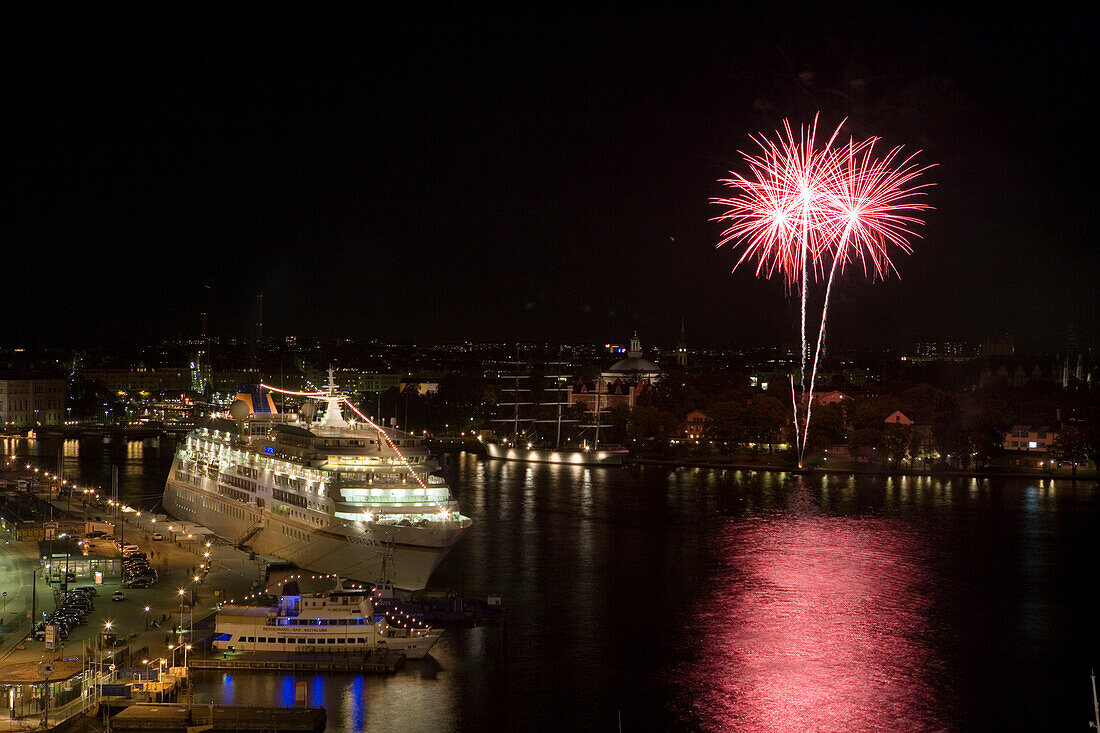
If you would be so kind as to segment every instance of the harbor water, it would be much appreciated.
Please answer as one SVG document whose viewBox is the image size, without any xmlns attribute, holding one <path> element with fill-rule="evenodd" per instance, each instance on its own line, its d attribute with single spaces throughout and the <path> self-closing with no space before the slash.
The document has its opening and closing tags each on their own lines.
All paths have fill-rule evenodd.
<svg viewBox="0 0 1100 733">
<path fill-rule="evenodd" d="M 653 467 L 605 468 L 510 464 L 460 452 L 444 456 L 444 474 L 474 526 L 439 568 L 430 585 L 477 597 L 499 592 L 510 612 L 507 625 L 449 630 L 426 661 L 410 663 L 395 677 L 206 672 L 196 675 L 195 701 L 234 704 L 294 704 L 295 682 L 305 680 L 311 703 L 327 707 L 330 731 L 449 730 L 619 730 L 678 730 L 813 731 L 942 730 L 1086 730 L 1093 709 L 1088 671 L 1100 665 L 1100 613 L 1096 604 L 1100 535 L 1100 493 L 1094 481 L 849 476 Z M 172 441 L 92 440 L 64 444 L 67 476 L 107 485 L 112 462 L 120 465 L 120 494 L 145 508 L 155 504 L 171 462 Z M 7 440 L 3 448 L 51 470 L 57 465 L 58 443 Z"/>
</svg>

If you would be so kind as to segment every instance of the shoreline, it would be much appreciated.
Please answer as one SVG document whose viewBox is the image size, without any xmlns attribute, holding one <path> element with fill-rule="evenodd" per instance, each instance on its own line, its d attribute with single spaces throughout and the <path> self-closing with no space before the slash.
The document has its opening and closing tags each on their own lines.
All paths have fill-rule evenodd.
<svg viewBox="0 0 1100 733">
<path fill-rule="evenodd" d="M 854 468 L 824 468 L 819 466 L 802 468 L 780 465 L 753 463 L 719 463 L 711 461 L 691 461 L 656 459 L 627 456 L 623 458 L 623 465 L 651 465 L 675 467 L 782 472 L 804 475 L 850 474 L 876 476 L 901 476 L 951 478 L 972 478 L 1055 479 L 1071 481 L 1081 481 L 1098 482 L 1100 477 L 1093 473 L 1089 476 L 1081 472 L 1076 475 L 1044 474 L 1029 472 L 999 472 L 955 470 L 951 471 L 938 471 L 918 469 Z"/>
</svg>

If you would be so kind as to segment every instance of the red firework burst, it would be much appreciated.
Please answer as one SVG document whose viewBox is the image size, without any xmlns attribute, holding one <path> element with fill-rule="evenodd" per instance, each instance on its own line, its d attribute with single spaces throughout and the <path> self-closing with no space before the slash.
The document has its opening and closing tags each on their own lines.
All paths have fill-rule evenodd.
<svg viewBox="0 0 1100 733">
<path fill-rule="evenodd" d="M 857 258 L 872 277 L 884 277 L 894 267 L 888 251 L 890 244 L 908 253 L 914 226 L 923 223 L 915 214 L 930 207 L 918 200 L 930 184 L 909 185 L 931 166 L 920 167 L 912 162 L 916 154 L 902 159 L 900 146 L 880 158 L 873 157 L 877 137 L 836 147 L 832 146 L 840 127 L 819 150 L 816 144 L 817 119 L 795 136 L 787 119 L 774 139 L 753 137 L 761 152 L 757 154 L 740 153 L 749 167 L 749 177 L 734 173 L 719 182 L 738 190 L 735 196 L 710 200 L 729 209 L 712 220 L 729 223 L 717 246 L 733 243 L 744 247 L 734 269 L 751 260 L 756 260 L 756 274 L 770 277 L 779 272 L 791 285 L 809 274 L 802 265 L 808 256 L 815 277 L 823 274 L 830 261 L 838 261 L 841 270 Z"/>
<path fill-rule="evenodd" d="M 877 138 L 832 147 L 844 121 L 821 148 L 816 145 L 817 117 L 811 125 L 802 127 L 796 138 L 787 119 L 774 141 L 762 136 L 752 138 L 762 151 L 754 155 L 741 152 L 751 171 L 748 177 L 735 173 L 720 182 L 737 190 L 735 197 L 711 199 L 713 203 L 728 207 L 725 213 L 712 219 L 729 224 L 717 246 L 733 243 L 744 248 L 733 269 L 752 259 L 756 261 L 756 276 L 782 273 L 789 287 L 798 283 L 801 297 L 801 360 L 802 390 L 806 393 L 807 351 L 807 293 L 810 279 L 828 273 L 818 337 L 810 374 L 810 390 L 812 394 L 834 279 L 838 270 L 859 259 L 865 274 L 884 278 L 894 267 L 888 248 L 893 246 L 910 253 L 908 238 L 916 235 L 912 228 L 923 223 L 917 214 L 931 207 L 921 201 L 929 184 L 912 185 L 927 168 L 913 163 L 914 155 L 902 159 L 901 148 L 894 148 L 881 158 L 873 157 Z M 803 425 L 799 424 L 798 400 L 793 400 L 795 432 L 800 466 L 808 435 L 811 406 L 807 401 Z"/>
<path fill-rule="evenodd" d="M 775 140 L 761 136 L 752 138 L 761 149 L 757 154 L 741 153 L 750 168 L 750 178 L 731 171 L 731 177 L 720 182 L 738 190 L 738 196 L 711 199 L 713 203 L 729 207 L 727 211 L 712 220 L 728 222 L 718 246 L 733 242 L 743 244 L 744 249 L 734 269 L 749 260 L 756 260 L 756 275 L 770 277 L 778 272 L 792 285 L 806 277 L 807 260 L 813 261 L 817 272 L 827 241 L 820 235 L 828 229 L 830 190 L 825 186 L 836 177 L 836 158 L 829 152 L 840 127 L 832 135 L 820 151 L 816 148 L 817 117 L 812 124 L 801 128 L 796 137 L 788 120 L 784 120 L 782 132 L 777 131 Z"/>
<path fill-rule="evenodd" d="M 892 245 L 907 253 L 911 252 L 908 237 L 920 237 L 912 228 L 924 222 L 916 216 L 919 212 L 932 208 L 921 200 L 930 184 L 909 185 L 932 166 L 919 166 L 912 162 L 916 154 L 901 159 L 902 148 L 896 147 L 881 158 L 874 158 L 875 137 L 860 143 L 851 142 L 830 154 L 832 164 L 821 168 L 827 178 L 820 185 L 825 194 L 821 200 L 823 223 L 821 235 L 836 265 L 842 270 L 849 263 L 858 258 L 866 275 L 869 271 L 873 277 L 885 277 L 894 267 L 887 248 Z"/>
</svg>

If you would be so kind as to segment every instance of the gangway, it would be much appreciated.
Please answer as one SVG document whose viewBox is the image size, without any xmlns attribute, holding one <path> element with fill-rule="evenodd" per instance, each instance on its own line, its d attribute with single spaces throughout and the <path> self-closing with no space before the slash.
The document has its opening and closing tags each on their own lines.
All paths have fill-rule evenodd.
<svg viewBox="0 0 1100 733">
<path fill-rule="evenodd" d="M 262 520 L 258 520 L 242 534 L 235 544 L 237 548 L 246 551 L 250 549 L 249 544 L 265 527 L 265 522 Z"/>
</svg>

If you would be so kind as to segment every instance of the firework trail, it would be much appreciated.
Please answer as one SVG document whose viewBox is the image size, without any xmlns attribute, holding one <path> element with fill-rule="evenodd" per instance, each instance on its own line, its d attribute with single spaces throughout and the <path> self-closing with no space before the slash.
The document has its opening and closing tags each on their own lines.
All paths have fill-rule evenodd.
<svg viewBox="0 0 1100 733">
<path fill-rule="evenodd" d="M 834 156 L 837 163 L 826 170 L 830 177 L 823 186 L 829 193 L 826 203 L 827 226 L 841 233 L 835 238 L 826 230 L 825 239 L 837 242 L 831 253 L 832 261 L 826 287 L 819 330 L 810 375 L 810 386 L 799 456 L 800 465 L 807 445 L 815 377 L 825 331 L 832 286 L 838 269 L 842 271 L 847 263 L 858 259 L 866 276 L 869 264 L 872 279 L 885 277 L 891 270 L 896 271 L 887 251 L 888 244 L 908 253 L 912 252 L 907 237 L 920 237 L 911 228 L 924 222 L 913 214 L 932 208 L 920 200 L 929 184 L 906 187 L 932 166 L 919 167 L 913 163 L 915 153 L 898 162 L 903 148 L 896 147 L 879 160 L 873 157 L 877 137 L 858 144 L 852 141 Z"/>
<path fill-rule="evenodd" d="M 797 138 L 787 120 L 774 141 L 762 136 L 752 138 L 762 151 L 756 154 L 741 153 L 750 168 L 749 178 L 735 173 L 720 182 L 738 191 L 736 197 L 711 199 L 713 203 L 728 207 L 726 212 L 712 220 L 729 223 L 717 246 L 732 243 L 744 247 L 734 269 L 755 258 L 757 276 L 783 275 L 787 288 L 800 288 L 801 384 L 803 397 L 807 399 L 805 418 L 800 427 L 798 404 L 791 381 L 796 450 L 801 465 L 808 436 L 813 390 L 832 288 L 837 270 L 858 259 L 866 275 L 870 269 L 871 278 L 884 277 L 894 268 L 887 248 L 892 245 L 910 253 L 907 237 L 913 236 L 912 227 L 923 222 L 914 215 L 929 207 L 918 200 L 928 185 L 908 186 L 928 168 L 913 164 L 913 155 L 901 160 L 901 148 L 895 148 L 878 160 L 873 156 L 877 137 L 833 148 L 843 121 L 819 150 L 817 143 L 817 116 L 811 125 L 802 127 Z M 827 265 L 829 273 L 807 393 L 806 375 L 808 354 L 806 328 L 808 293 L 811 277 L 823 276 Z"/>
<path fill-rule="evenodd" d="M 829 194 L 822 184 L 833 177 L 831 170 L 835 165 L 831 148 L 844 123 L 839 124 L 820 151 L 817 147 L 817 115 L 811 125 L 800 127 L 797 137 L 788 121 L 784 119 L 782 132 L 776 131 L 774 141 L 764 136 L 752 137 L 761 150 L 756 154 L 741 153 L 749 165 L 751 178 L 730 172 L 732 177 L 721 182 L 740 191 L 740 196 L 712 201 L 730 208 L 714 220 L 730 222 L 718 246 L 731 242 L 743 242 L 744 250 L 734 269 L 750 259 L 757 260 L 756 275 L 768 277 L 780 272 L 788 289 L 798 287 L 800 299 L 800 379 L 803 395 L 806 391 L 808 284 L 811 264 L 817 273 L 826 242 L 820 235 L 829 221 L 823 214 Z M 792 399 L 793 418 L 797 445 L 800 433 L 798 399 Z"/>
</svg>

